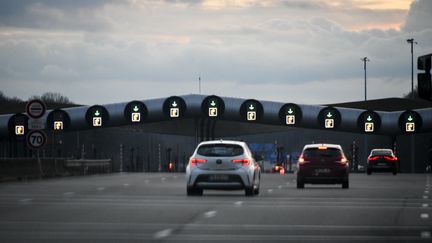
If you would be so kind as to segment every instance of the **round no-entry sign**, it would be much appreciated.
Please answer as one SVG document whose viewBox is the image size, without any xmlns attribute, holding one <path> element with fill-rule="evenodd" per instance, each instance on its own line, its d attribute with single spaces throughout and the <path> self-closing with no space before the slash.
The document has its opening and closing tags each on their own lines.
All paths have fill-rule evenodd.
<svg viewBox="0 0 432 243">
<path fill-rule="evenodd" d="M 46 134 L 41 130 L 33 130 L 29 132 L 26 139 L 28 147 L 32 148 L 33 149 L 39 149 L 43 147 L 45 145 L 47 138 Z"/>
<path fill-rule="evenodd" d="M 46 107 L 43 101 L 39 100 L 32 100 L 28 102 L 26 106 L 26 111 L 28 115 L 32 118 L 37 119 L 41 117 L 45 114 L 46 110 Z"/>
</svg>

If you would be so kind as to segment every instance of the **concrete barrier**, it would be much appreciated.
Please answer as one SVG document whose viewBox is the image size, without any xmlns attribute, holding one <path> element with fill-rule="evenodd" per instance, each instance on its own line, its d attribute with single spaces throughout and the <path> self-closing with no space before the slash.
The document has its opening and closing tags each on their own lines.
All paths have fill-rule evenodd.
<svg viewBox="0 0 432 243">
<path fill-rule="evenodd" d="M 112 159 L 90 160 L 73 160 L 62 158 L 40 158 L 39 160 L 36 158 L 0 158 L 0 180 L 19 179 L 17 180 L 25 179 L 44 178 L 73 175 L 87 175 L 105 173 L 111 173 L 112 169 Z"/>
<path fill-rule="evenodd" d="M 23 179 L 32 178 L 53 177 L 65 175 L 66 171 L 64 166 L 65 158 L 42 158 L 38 160 L 37 158 L 0 158 L 0 179 L 10 178 Z"/>
</svg>

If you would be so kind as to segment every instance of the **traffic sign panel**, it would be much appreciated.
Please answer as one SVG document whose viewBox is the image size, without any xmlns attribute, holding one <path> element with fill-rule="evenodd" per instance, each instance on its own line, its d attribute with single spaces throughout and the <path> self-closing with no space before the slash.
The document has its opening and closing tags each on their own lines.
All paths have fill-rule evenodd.
<svg viewBox="0 0 432 243">
<path fill-rule="evenodd" d="M 301 121 L 302 117 L 302 112 L 301 108 L 297 105 L 292 103 L 287 103 L 282 106 L 279 111 L 279 118 L 282 124 L 290 126 L 294 126 L 298 124 Z"/>
<path fill-rule="evenodd" d="M 54 121 L 53 131 L 54 130 L 63 130 L 63 121 Z"/>
<path fill-rule="evenodd" d="M 262 117 L 264 113 L 263 107 L 261 103 L 256 100 L 251 99 L 244 101 L 240 107 L 240 117 L 249 122 L 254 122 L 259 121 Z"/>
<path fill-rule="evenodd" d="M 209 96 L 208 96 L 202 101 L 201 106 L 201 110 L 204 116 L 205 116 L 211 119 L 217 119 L 223 116 L 224 111 L 225 109 L 225 105 L 223 99 L 217 96 L 213 95 Z"/>
<path fill-rule="evenodd" d="M 135 100 L 130 102 L 125 106 L 124 111 L 124 116 L 127 123 L 132 124 L 142 124 L 146 118 L 148 113 L 146 105 L 143 102 Z"/>
<path fill-rule="evenodd" d="M 19 135 L 24 135 L 24 133 L 25 129 L 23 125 L 16 125 L 15 128 L 15 135 L 21 136 Z"/>
<path fill-rule="evenodd" d="M 32 100 L 28 102 L 26 106 L 26 111 L 28 115 L 32 118 L 37 119 L 41 117 L 45 114 L 46 110 L 46 107 L 43 101 L 39 100 Z"/>
<path fill-rule="evenodd" d="M 41 130 L 33 130 L 29 132 L 26 139 L 28 147 L 32 148 L 33 149 L 39 149 L 43 147 L 46 143 L 47 137 L 45 133 Z"/>
<path fill-rule="evenodd" d="M 209 110 L 209 117 L 217 117 L 218 115 L 218 108 L 216 107 L 210 107 Z"/>
<path fill-rule="evenodd" d="M 175 96 L 171 96 L 164 101 L 163 107 L 163 111 L 166 116 L 170 118 L 175 119 L 183 117 L 186 113 L 186 109 L 187 109 L 185 101 L 180 97 Z"/>
<path fill-rule="evenodd" d="M 331 107 L 325 107 L 319 112 L 318 117 L 318 122 L 321 127 L 327 129 L 333 129 L 337 128 L 340 124 L 342 119 L 341 120 L 341 115 L 339 111 L 335 108 Z"/>
<path fill-rule="evenodd" d="M 362 131 L 368 134 L 373 134 L 379 131 L 379 130 L 381 126 L 381 118 L 379 114 L 372 110 L 368 110 L 363 112 L 358 116 L 357 122 L 358 128 Z"/>
<path fill-rule="evenodd" d="M 40 119 L 29 119 L 28 124 L 29 129 L 32 130 L 36 130 L 45 129 L 45 125 L 46 125 L 44 120 Z"/>
</svg>

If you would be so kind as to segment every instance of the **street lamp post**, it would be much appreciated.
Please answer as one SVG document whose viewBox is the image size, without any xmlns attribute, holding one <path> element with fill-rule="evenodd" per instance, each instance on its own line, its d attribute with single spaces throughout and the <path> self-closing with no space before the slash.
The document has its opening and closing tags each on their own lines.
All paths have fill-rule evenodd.
<svg viewBox="0 0 432 243">
<path fill-rule="evenodd" d="M 413 100 L 414 96 L 414 73 L 413 56 L 413 46 L 414 44 L 418 44 L 412 37 L 411 39 L 407 39 L 407 43 L 410 43 L 411 47 L 411 97 Z"/>
<path fill-rule="evenodd" d="M 367 67 L 366 62 L 368 62 L 371 60 L 366 57 L 360 59 L 363 61 L 364 65 L 364 90 L 365 102 L 367 99 Z"/>
</svg>

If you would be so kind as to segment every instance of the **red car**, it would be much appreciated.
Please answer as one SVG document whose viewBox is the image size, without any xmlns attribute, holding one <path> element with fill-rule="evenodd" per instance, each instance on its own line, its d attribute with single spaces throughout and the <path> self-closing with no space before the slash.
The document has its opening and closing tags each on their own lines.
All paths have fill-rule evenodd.
<svg viewBox="0 0 432 243">
<path fill-rule="evenodd" d="M 392 172 L 394 176 L 395 175 L 397 174 L 398 170 L 398 158 L 396 157 L 391 149 L 373 149 L 368 157 L 367 165 L 367 169 L 366 171 L 369 176 L 372 172 Z"/>
<path fill-rule="evenodd" d="M 304 188 L 304 184 L 308 183 L 313 184 L 342 184 L 342 188 L 349 188 L 349 163 L 340 145 L 330 144 L 311 144 L 304 147 L 298 161 L 297 182 L 297 188 Z"/>
</svg>

